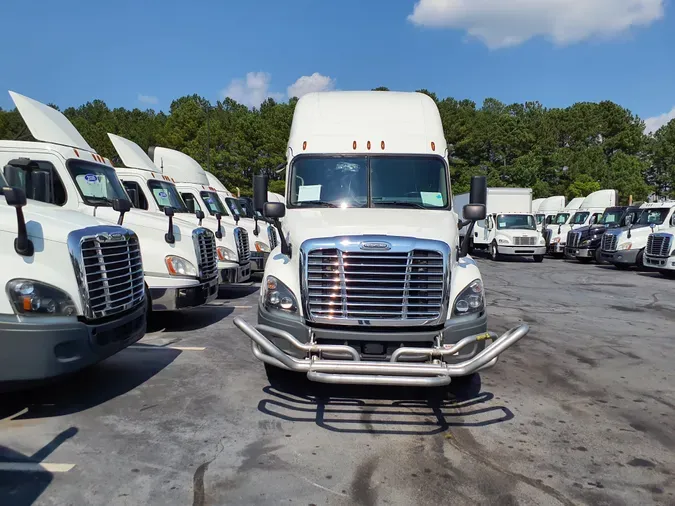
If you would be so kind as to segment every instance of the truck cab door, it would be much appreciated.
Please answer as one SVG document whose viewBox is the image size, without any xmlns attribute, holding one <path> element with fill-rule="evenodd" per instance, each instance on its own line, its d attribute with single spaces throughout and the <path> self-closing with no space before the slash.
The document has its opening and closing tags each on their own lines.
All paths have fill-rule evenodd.
<svg viewBox="0 0 675 506">
<path fill-rule="evenodd" d="M 489 243 L 490 241 L 490 237 L 491 237 L 494 226 L 494 219 L 493 215 L 489 215 L 486 219 L 485 224 L 486 222 L 486 226 L 483 232 L 484 232 L 483 241 L 485 243 Z"/>
</svg>

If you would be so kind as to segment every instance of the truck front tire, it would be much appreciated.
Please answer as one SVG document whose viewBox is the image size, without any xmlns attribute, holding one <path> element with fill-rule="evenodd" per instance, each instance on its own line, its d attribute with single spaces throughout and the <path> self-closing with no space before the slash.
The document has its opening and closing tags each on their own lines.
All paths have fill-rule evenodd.
<svg viewBox="0 0 675 506">
<path fill-rule="evenodd" d="M 489 250 L 489 252 L 491 260 L 495 261 L 499 259 L 499 254 L 496 242 L 493 241 L 490 245 Z"/>
<path fill-rule="evenodd" d="M 544 256 L 545 255 L 535 255 L 533 256 L 534 262 L 539 263 L 543 262 Z"/>
</svg>

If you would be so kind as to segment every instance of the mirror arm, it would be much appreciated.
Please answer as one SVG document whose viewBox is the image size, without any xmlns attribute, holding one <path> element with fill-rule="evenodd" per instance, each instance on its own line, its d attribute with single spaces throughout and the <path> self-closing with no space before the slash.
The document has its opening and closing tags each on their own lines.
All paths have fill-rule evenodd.
<svg viewBox="0 0 675 506">
<path fill-rule="evenodd" d="M 169 220 L 168 228 L 168 232 L 165 236 L 165 241 L 169 244 L 174 244 L 175 242 L 175 237 L 173 233 L 173 216 L 171 215 L 172 216 L 168 216 Z"/>
<path fill-rule="evenodd" d="M 217 230 L 215 234 L 216 238 L 221 239 L 222 239 L 223 235 L 221 231 L 221 222 L 222 216 L 220 213 L 216 214 L 217 222 Z"/>
<path fill-rule="evenodd" d="M 463 240 L 462 240 L 458 254 L 458 260 L 467 256 L 469 248 L 470 240 L 472 236 L 475 223 L 475 221 L 471 221 L 468 228 Z"/>
<path fill-rule="evenodd" d="M 124 211 L 120 211 L 120 214 L 118 220 L 117 225 L 122 226 L 123 224 L 124 216 L 125 212 Z"/>
<path fill-rule="evenodd" d="M 15 251 L 20 255 L 25 256 L 32 256 L 34 253 L 34 247 L 33 242 L 28 238 L 27 230 L 22 208 L 17 206 L 16 210 L 18 234 L 14 242 Z"/>
<path fill-rule="evenodd" d="M 272 218 L 272 222 L 279 234 L 281 248 L 281 253 L 291 258 L 292 254 L 291 246 L 287 241 L 285 236 L 283 233 L 280 220 L 277 218 Z"/>
<path fill-rule="evenodd" d="M 256 215 L 254 213 L 254 217 L 255 227 L 253 231 L 253 232 L 256 237 L 258 236 L 260 232 L 258 224 L 258 219 Z"/>
</svg>

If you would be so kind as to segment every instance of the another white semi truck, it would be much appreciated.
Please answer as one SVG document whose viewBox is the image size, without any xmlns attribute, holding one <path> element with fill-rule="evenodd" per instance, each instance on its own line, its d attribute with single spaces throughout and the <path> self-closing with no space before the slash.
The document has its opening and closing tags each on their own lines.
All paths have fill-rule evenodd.
<svg viewBox="0 0 675 506">
<path fill-rule="evenodd" d="M 260 220 L 255 216 L 252 218 L 247 217 L 239 202 L 216 176 L 207 171 L 204 171 L 211 188 L 214 188 L 221 201 L 228 209 L 234 219 L 237 220 L 237 224 L 245 228 L 254 242 L 251 252 L 252 272 L 263 272 L 265 263 L 273 245 L 277 245 L 274 229 L 264 221 Z"/>
<path fill-rule="evenodd" d="M 549 252 L 555 256 L 563 256 L 565 252 L 565 248 L 568 244 L 567 240 L 569 232 L 574 229 L 588 225 L 593 225 L 598 221 L 607 207 L 615 207 L 618 199 L 616 190 L 600 190 L 590 194 L 582 200 L 579 206 L 564 224 L 558 223 L 561 221 L 561 215 L 556 216 L 556 222 L 546 228 L 552 232 L 546 234 L 549 246 Z M 573 205 L 580 201 L 574 198 L 561 214 L 566 214 L 571 211 Z M 577 244 L 569 244 L 569 246 L 577 247 Z"/>
<path fill-rule="evenodd" d="M 35 201 L 28 203 L 22 189 L 9 187 L 0 173 L 0 325 L 0 390 L 13 389 L 27 381 L 40 380 L 74 372 L 105 359 L 140 339 L 144 335 L 146 327 L 146 305 L 141 254 L 137 235 L 125 227 L 103 225 L 91 216 Z"/>
<path fill-rule="evenodd" d="M 241 263 L 238 251 L 240 242 L 244 245 L 246 238 L 245 231 L 236 228 L 229 223 L 221 222 L 214 217 L 208 216 L 199 208 L 197 210 L 188 208 L 176 187 L 175 179 L 162 172 L 141 148 L 134 142 L 114 134 L 108 133 L 109 138 L 126 167 L 117 167 L 115 170 L 126 190 L 139 208 L 155 212 L 172 213 L 183 221 L 206 229 L 213 235 L 215 247 L 216 276 L 220 284 L 238 283 L 247 280 L 250 275 L 250 268 L 245 253 Z M 242 248 L 246 254 L 247 248 Z"/>
<path fill-rule="evenodd" d="M 660 267 L 660 265 L 654 265 L 655 259 L 654 253 L 662 251 L 654 245 L 654 239 L 652 243 L 651 265 L 646 262 L 648 241 L 650 236 L 658 232 L 665 232 L 672 225 L 675 208 L 675 201 L 645 203 L 640 207 L 642 211 L 636 222 L 630 226 L 607 231 L 603 236 L 601 245 L 602 249 L 602 257 L 619 269 L 626 269 L 632 266 L 642 267 L 644 265 L 650 267 Z"/>
<path fill-rule="evenodd" d="M 648 238 L 644 258 L 644 266 L 656 269 L 663 275 L 669 278 L 675 278 L 675 205 L 672 205 L 664 223 L 660 227 L 660 231 L 651 233 Z M 653 228 L 656 229 L 656 223 Z"/>
<path fill-rule="evenodd" d="M 563 196 L 552 196 L 542 200 L 537 211 L 533 211 L 536 217 L 538 230 L 543 233 L 544 229 L 553 222 L 553 220 L 559 213 L 565 209 L 566 198 Z"/>
<path fill-rule="evenodd" d="M 150 147 L 148 151 L 149 157 L 153 162 L 166 176 L 175 180 L 175 186 L 190 212 L 201 211 L 206 215 L 206 222 L 217 231 L 225 226 L 234 227 L 232 234 L 223 233 L 222 237 L 216 236 L 229 251 L 226 261 L 238 263 L 238 267 L 233 266 L 229 271 L 232 276 L 222 282 L 237 283 L 245 282 L 250 278 L 251 268 L 251 250 L 256 248 L 249 243 L 251 239 L 246 229 L 238 225 L 219 198 L 214 188 L 210 187 L 205 172 L 198 162 L 189 156 L 179 151 L 162 147 Z M 232 246 L 237 249 L 231 250 Z"/>
<path fill-rule="evenodd" d="M 0 140 L 0 165 L 9 184 L 23 189 L 30 201 L 40 201 L 96 217 L 99 221 L 126 226 L 137 234 L 143 255 L 144 277 L 151 301 L 149 308 L 155 311 L 177 310 L 200 306 L 214 299 L 218 290 L 214 237 L 209 231 L 172 217 L 130 208 L 130 200 L 110 161 L 97 154 L 65 116 L 51 107 L 17 93 L 9 92 L 26 125 L 37 142 Z"/>
<path fill-rule="evenodd" d="M 462 209 L 466 222 L 453 210 L 447 148 L 438 108 L 432 99 L 421 93 L 325 92 L 305 94 L 296 105 L 287 150 L 286 204 L 267 201 L 267 178 L 254 176 L 254 203 L 278 227 L 280 244 L 266 264 L 258 309 L 258 326 L 239 317 L 233 321 L 253 343 L 253 354 L 264 362 L 270 377 L 287 370 L 305 373 L 310 380 L 327 383 L 440 386 L 495 364 L 499 355 L 529 332 L 524 323 L 499 336 L 487 332 L 487 311 L 482 279 L 476 263 L 467 254 L 467 243 L 460 249 L 459 230 L 485 218 L 485 178 L 472 179 L 473 202 Z"/>
<path fill-rule="evenodd" d="M 487 215 L 485 219 L 476 223 L 473 229 L 473 233 L 470 237 L 470 248 L 488 249 L 491 259 L 497 260 L 500 255 L 532 256 L 537 263 L 542 261 L 546 250 L 544 239 L 537 229 L 536 217 L 531 213 L 532 193 L 531 188 L 487 188 Z M 455 197 L 454 206 L 457 211 L 469 202 L 469 194 L 460 194 Z"/>
</svg>

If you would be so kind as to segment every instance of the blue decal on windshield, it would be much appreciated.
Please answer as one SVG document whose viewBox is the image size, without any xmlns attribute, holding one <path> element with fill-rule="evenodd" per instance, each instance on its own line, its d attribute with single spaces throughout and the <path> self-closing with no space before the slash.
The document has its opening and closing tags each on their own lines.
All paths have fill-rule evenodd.
<svg viewBox="0 0 675 506">
<path fill-rule="evenodd" d="M 166 192 L 162 191 L 161 191 L 157 193 L 160 198 L 167 198 L 168 196 Z"/>
<path fill-rule="evenodd" d="M 86 182 L 89 183 L 93 183 L 98 182 L 98 176 L 95 174 L 86 174 L 84 177 Z"/>
</svg>

